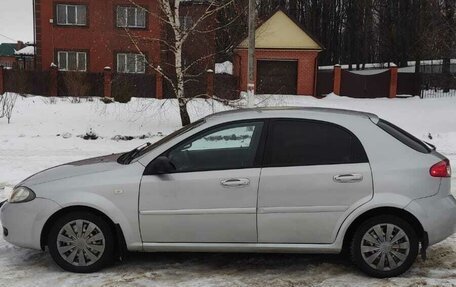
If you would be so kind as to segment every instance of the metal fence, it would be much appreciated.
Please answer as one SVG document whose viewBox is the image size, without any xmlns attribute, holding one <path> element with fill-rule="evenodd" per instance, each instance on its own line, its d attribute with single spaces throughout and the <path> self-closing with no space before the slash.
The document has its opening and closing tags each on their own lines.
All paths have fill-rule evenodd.
<svg viewBox="0 0 456 287">
<path fill-rule="evenodd" d="M 4 87 L 6 92 L 12 92 L 20 94 L 31 94 L 45 96 L 49 96 L 49 85 L 50 77 L 49 72 L 29 71 L 19 70 L 7 69 L 3 71 L 4 75 L 3 81 L 4 83 Z"/>
<path fill-rule="evenodd" d="M 422 98 L 433 98 L 452 97 L 456 96 L 456 73 L 454 74 L 420 74 L 421 93 L 420 96 Z"/>
<path fill-rule="evenodd" d="M 57 78 L 58 80 L 58 96 L 63 97 L 103 97 L 103 73 L 96 73 L 74 72 L 66 72 L 64 73 L 59 73 Z"/>
<path fill-rule="evenodd" d="M 145 98 L 154 98 L 156 94 L 156 82 L 155 75 L 147 74 L 125 74 L 115 73 L 112 77 L 112 96 L 116 99 L 123 99 L 127 101 L 132 97 Z"/>
</svg>

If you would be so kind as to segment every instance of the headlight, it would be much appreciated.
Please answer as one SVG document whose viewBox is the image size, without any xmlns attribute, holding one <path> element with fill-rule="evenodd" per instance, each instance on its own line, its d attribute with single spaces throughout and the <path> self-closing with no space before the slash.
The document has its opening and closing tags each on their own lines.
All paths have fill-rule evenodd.
<svg viewBox="0 0 456 287">
<path fill-rule="evenodd" d="M 27 202 L 32 200 L 35 199 L 36 195 L 35 194 L 32 190 L 28 188 L 23 186 L 19 186 L 19 187 L 14 188 L 8 199 L 9 204 L 10 203 L 18 203 Z"/>
</svg>

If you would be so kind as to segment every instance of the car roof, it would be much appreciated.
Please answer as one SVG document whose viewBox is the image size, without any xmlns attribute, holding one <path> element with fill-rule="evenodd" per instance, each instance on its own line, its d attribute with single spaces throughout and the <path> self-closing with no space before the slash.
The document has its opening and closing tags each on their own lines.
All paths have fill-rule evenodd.
<svg viewBox="0 0 456 287">
<path fill-rule="evenodd" d="M 360 111 L 341 109 L 330 108 L 314 107 L 268 107 L 264 108 L 245 108 L 226 111 L 213 114 L 206 117 L 206 120 L 225 118 L 232 120 L 233 119 L 238 120 L 263 117 L 268 118 L 278 117 L 299 116 L 305 118 L 306 114 L 310 116 L 310 114 L 315 115 L 315 114 L 320 115 L 323 117 L 330 114 L 335 115 L 359 117 L 372 120 L 375 123 L 379 121 L 379 117 L 374 114 Z"/>
</svg>

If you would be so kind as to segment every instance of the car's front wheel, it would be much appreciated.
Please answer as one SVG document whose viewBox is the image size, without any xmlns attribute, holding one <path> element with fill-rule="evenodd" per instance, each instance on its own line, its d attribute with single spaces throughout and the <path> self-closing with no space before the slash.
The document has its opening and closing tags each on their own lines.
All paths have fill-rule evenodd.
<svg viewBox="0 0 456 287">
<path fill-rule="evenodd" d="M 88 212 L 71 212 L 58 219 L 51 228 L 48 239 L 48 246 L 51 256 L 58 265 L 65 270 L 80 273 L 88 273 L 98 271 L 108 264 L 112 262 L 114 250 L 114 238 L 112 230 L 108 222 L 103 218 L 95 214 Z"/>
<path fill-rule="evenodd" d="M 395 216 L 386 215 L 384 216 L 378 216 L 367 220 L 359 226 L 354 235 L 351 246 L 351 252 L 354 263 L 363 271 L 371 276 L 381 278 L 397 276 L 408 270 L 414 262 L 418 254 L 419 244 L 416 233 L 412 227 L 407 221 Z"/>
</svg>

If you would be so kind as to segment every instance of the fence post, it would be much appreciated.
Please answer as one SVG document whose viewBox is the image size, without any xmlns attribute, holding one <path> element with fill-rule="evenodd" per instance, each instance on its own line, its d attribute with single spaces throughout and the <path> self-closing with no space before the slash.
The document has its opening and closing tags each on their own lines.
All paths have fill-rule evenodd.
<svg viewBox="0 0 456 287">
<path fill-rule="evenodd" d="M 398 67 L 394 64 L 392 64 L 390 68 L 390 85 L 389 94 L 389 98 L 396 98 L 397 94 L 398 75 Z"/>
<path fill-rule="evenodd" d="M 4 75 L 4 69 L 2 65 L 0 65 L 0 95 L 3 95 L 5 92 Z"/>
<path fill-rule="evenodd" d="M 161 73 L 161 68 L 159 65 L 157 68 L 158 71 L 156 73 L 156 99 L 163 99 L 163 77 Z"/>
<path fill-rule="evenodd" d="M 337 63 L 334 67 L 333 85 L 333 93 L 337 95 L 340 95 L 341 87 L 341 66 L 338 64 Z"/>
<path fill-rule="evenodd" d="M 208 97 L 212 98 L 214 95 L 214 71 L 212 69 L 208 69 L 210 70 L 207 70 L 207 85 L 206 90 L 207 88 L 207 93 Z"/>
<path fill-rule="evenodd" d="M 112 96 L 112 71 L 111 67 L 105 67 L 104 69 L 103 78 L 104 82 L 103 80 L 104 88 L 103 97 L 107 98 L 111 98 Z"/>
<path fill-rule="evenodd" d="M 53 62 L 50 67 L 50 78 L 49 89 L 49 93 L 51 97 L 57 97 L 58 95 L 58 72 L 59 74 L 58 68 Z"/>
</svg>

